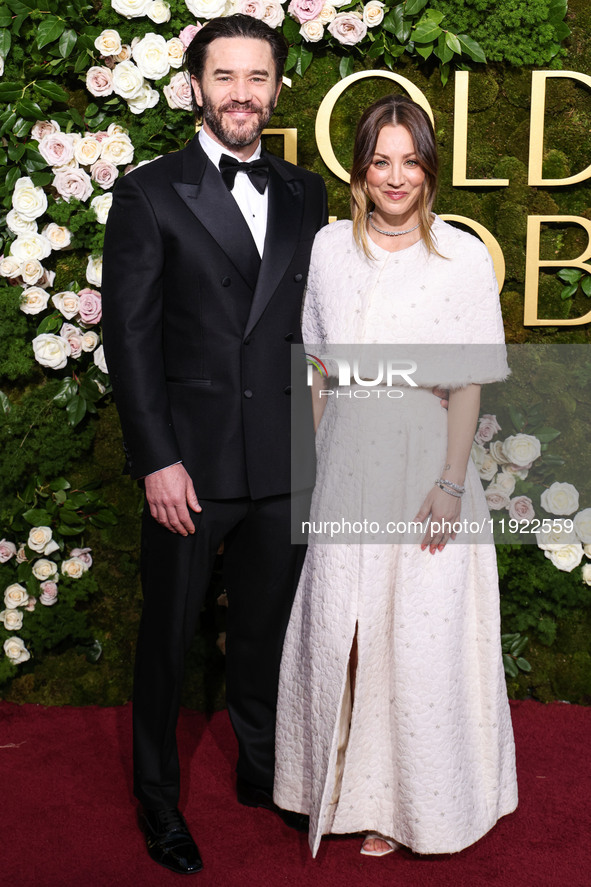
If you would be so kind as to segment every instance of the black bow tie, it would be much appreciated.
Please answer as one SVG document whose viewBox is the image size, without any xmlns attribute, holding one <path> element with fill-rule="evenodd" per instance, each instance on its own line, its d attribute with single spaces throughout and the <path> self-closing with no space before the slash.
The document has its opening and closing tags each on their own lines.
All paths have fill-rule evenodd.
<svg viewBox="0 0 591 887">
<path fill-rule="evenodd" d="M 269 168 L 268 163 L 265 159 L 261 158 L 251 162 L 241 162 L 234 158 L 223 153 L 220 158 L 219 168 L 224 182 L 230 192 L 235 184 L 236 172 L 241 171 L 246 172 L 251 182 L 260 194 L 264 193 L 269 177 Z"/>
</svg>

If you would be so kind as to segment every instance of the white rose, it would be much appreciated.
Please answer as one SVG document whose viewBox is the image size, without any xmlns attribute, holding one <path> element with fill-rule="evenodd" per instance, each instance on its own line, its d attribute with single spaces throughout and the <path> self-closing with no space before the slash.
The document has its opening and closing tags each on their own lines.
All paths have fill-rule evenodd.
<svg viewBox="0 0 591 887">
<path fill-rule="evenodd" d="M 574 530 L 579 540 L 586 545 L 591 543 L 591 508 L 587 508 L 579 512 L 574 519 Z"/>
<path fill-rule="evenodd" d="M 124 133 L 115 133 L 106 137 L 101 143 L 101 159 L 116 166 L 129 164 L 133 161 L 134 151 L 133 145 L 128 135 Z"/>
<path fill-rule="evenodd" d="M 117 123 L 112 123 L 108 126 L 105 137 L 115 135 L 129 135 L 129 130 L 122 125 Z"/>
<path fill-rule="evenodd" d="M 0 563 L 5 563 L 9 561 L 17 552 L 16 545 L 12 542 L 5 539 L 1 539 L 0 542 Z"/>
<path fill-rule="evenodd" d="M 40 142 L 44 136 L 55 133 L 60 131 L 60 126 L 56 121 L 53 120 L 49 121 L 37 121 L 32 128 L 31 133 L 32 138 Z"/>
<path fill-rule="evenodd" d="M 151 88 L 149 84 L 146 81 L 139 94 L 136 98 L 128 101 L 128 106 L 131 113 L 140 114 L 147 109 L 154 107 L 158 103 L 160 95 L 158 91 Z"/>
<path fill-rule="evenodd" d="M 300 33 L 307 42 L 319 42 L 322 38 L 324 34 L 324 27 L 322 23 L 318 18 L 313 20 L 310 20 L 303 23 L 300 28 Z"/>
<path fill-rule="evenodd" d="M 163 36 L 155 33 L 147 33 L 132 49 L 132 56 L 143 76 L 153 80 L 158 80 L 165 76 L 169 73 L 170 67 L 168 59 L 168 50 L 166 42 Z"/>
<path fill-rule="evenodd" d="M 6 630 L 11 631 L 21 630 L 23 619 L 23 615 L 22 611 L 14 609 L 7 609 L 0 612 L 0 619 L 4 624 Z"/>
<path fill-rule="evenodd" d="M 226 10 L 227 0 L 185 0 L 186 5 L 190 12 L 197 18 L 211 19 L 223 15 Z"/>
<path fill-rule="evenodd" d="M 54 295 L 51 300 L 53 304 L 64 317 L 69 320 L 75 316 L 79 310 L 79 298 L 77 294 L 71 291 L 64 291 Z"/>
<path fill-rule="evenodd" d="M 497 474 L 492 485 L 493 486 L 504 491 L 510 496 L 513 494 L 516 484 L 516 479 L 512 474 L 502 471 Z"/>
<path fill-rule="evenodd" d="M 43 558 L 34 562 L 32 569 L 33 574 L 39 581 L 45 581 L 49 579 L 58 580 L 58 569 L 56 563 L 47 559 Z"/>
<path fill-rule="evenodd" d="M 490 454 L 495 460 L 499 464 L 508 464 L 509 461 L 503 452 L 503 441 L 495 441 L 490 443 L 489 450 Z"/>
<path fill-rule="evenodd" d="M 508 437 L 502 444 L 502 451 L 508 462 L 512 463 L 520 467 L 527 467 L 541 455 L 541 445 L 539 440 L 534 436 L 520 433 Z"/>
<path fill-rule="evenodd" d="M 99 337 L 97 333 L 89 330 L 84 332 L 81 341 L 81 345 L 82 351 L 87 352 L 93 352 L 99 343 Z"/>
<path fill-rule="evenodd" d="M 88 565 L 79 557 L 71 557 L 71 558 L 64 560 L 61 565 L 61 570 L 62 574 L 74 579 L 80 578 L 88 569 Z"/>
<path fill-rule="evenodd" d="M 170 5 L 162 0 L 154 0 L 149 5 L 146 12 L 147 17 L 155 23 L 159 24 L 164 23 L 169 21 L 171 17 Z"/>
<path fill-rule="evenodd" d="M 343 45 L 355 45 L 361 41 L 367 34 L 367 26 L 363 21 L 360 15 L 354 12 L 347 12 L 343 13 L 338 13 L 334 20 L 329 24 L 328 31 Z"/>
<path fill-rule="evenodd" d="M 111 0 L 111 6 L 115 11 L 129 19 L 145 16 L 152 0 Z"/>
<path fill-rule="evenodd" d="M 125 43 L 122 47 L 121 52 L 117 55 L 112 58 L 117 62 L 121 62 L 131 60 L 131 46 Z"/>
<path fill-rule="evenodd" d="M 12 233 L 17 235 L 22 234 L 36 233 L 38 229 L 36 220 L 25 220 L 16 210 L 12 209 L 7 213 L 6 220 L 7 226 Z"/>
<path fill-rule="evenodd" d="M 79 557 L 86 565 L 88 569 L 92 566 L 93 560 L 91 553 L 92 550 L 89 546 L 84 548 L 76 548 L 72 549 L 70 553 L 70 557 Z"/>
<path fill-rule="evenodd" d="M 363 20 L 368 27 L 374 27 L 378 25 L 383 21 L 384 15 L 384 8 L 385 4 L 379 0 L 371 0 L 363 7 Z"/>
<path fill-rule="evenodd" d="M 591 558 L 591 544 L 584 544 L 583 548 L 585 555 L 589 558 Z"/>
<path fill-rule="evenodd" d="M 67 227 L 61 226 L 54 222 L 52 222 L 44 227 L 42 232 L 43 236 L 47 238 L 51 246 L 52 250 L 58 250 L 67 248 L 71 243 L 71 233 Z"/>
<path fill-rule="evenodd" d="M 498 465 L 489 453 L 486 453 L 480 464 L 477 467 L 479 475 L 482 480 L 490 480 L 494 477 L 498 470 Z"/>
<path fill-rule="evenodd" d="M 582 568 L 582 579 L 586 584 L 591 585 L 591 564 L 585 564 Z"/>
<path fill-rule="evenodd" d="M 566 530 L 563 523 L 560 519 L 556 519 L 551 522 L 551 528 L 548 530 L 539 530 L 535 532 L 538 547 L 544 550 L 553 550 L 567 545 L 576 543 L 578 541 L 574 530 Z"/>
<path fill-rule="evenodd" d="M 504 463 L 502 469 L 503 473 L 509 474 L 516 478 L 525 479 L 529 472 L 527 468 L 523 468 L 509 463 Z"/>
<path fill-rule="evenodd" d="M 30 652 L 26 649 L 23 639 L 16 637 L 11 637 L 6 640 L 3 646 L 6 656 L 14 664 L 19 664 L 30 659 Z"/>
<path fill-rule="evenodd" d="M 101 150 L 100 142 L 95 138 L 91 136 L 86 136 L 75 143 L 74 153 L 75 159 L 83 166 L 90 166 L 98 160 Z"/>
<path fill-rule="evenodd" d="M 4 603 L 7 609 L 15 609 L 18 607 L 24 606 L 28 601 L 28 592 L 23 586 L 15 582 L 7 587 L 4 592 Z"/>
<path fill-rule="evenodd" d="M 108 370 L 104 354 L 104 350 L 103 345 L 99 345 L 94 352 L 93 356 L 94 362 L 98 369 L 105 374 L 108 374 Z"/>
<path fill-rule="evenodd" d="M 49 293 L 38 287 L 32 287 L 24 290 L 21 296 L 20 310 L 25 314 L 34 315 L 39 313 L 47 308 L 49 297 Z"/>
<path fill-rule="evenodd" d="M 34 259 L 41 260 L 48 257 L 51 253 L 52 249 L 50 242 L 46 237 L 38 233 L 32 233 L 28 234 L 20 235 L 12 242 L 10 249 L 10 254 L 23 262 Z"/>
<path fill-rule="evenodd" d="M 87 200 L 92 194 L 92 183 L 88 174 L 83 169 L 77 168 L 72 169 L 65 169 L 58 172 L 54 179 L 53 184 L 60 196 L 68 202 L 73 198 L 83 202 Z"/>
<path fill-rule="evenodd" d="M 102 280 L 102 270 L 103 260 L 102 255 L 98 256 L 94 256 L 90 255 L 88 259 L 86 271 L 86 278 L 89 283 L 95 286 L 101 286 Z"/>
<path fill-rule="evenodd" d="M 62 166 L 71 162 L 74 157 L 74 143 L 70 134 L 59 132 L 53 134 L 44 136 L 38 144 L 38 150 L 49 166 Z"/>
<path fill-rule="evenodd" d="M 485 496 L 489 510 L 501 510 L 507 508 L 509 505 L 509 496 L 501 489 L 495 489 L 493 484 L 486 489 Z"/>
<path fill-rule="evenodd" d="M 34 351 L 35 358 L 39 364 L 55 369 L 61 369 L 65 367 L 67 363 L 67 358 L 70 356 L 71 350 L 68 342 L 55 334 L 41 334 L 34 338 L 32 343 Z"/>
<path fill-rule="evenodd" d="M 128 102 L 138 96 L 142 89 L 144 84 L 144 78 L 140 70 L 131 59 L 118 63 L 113 70 L 113 89 L 116 94 L 123 98 Z"/>
<path fill-rule="evenodd" d="M 95 213 L 98 221 L 101 224 L 106 224 L 107 219 L 113 200 L 113 196 L 112 192 L 101 194 L 92 199 L 91 206 Z"/>
<path fill-rule="evenodd" d="M 555 482 L 546 490 L 541 494 L 541 505 L 549 513 L 560 515 L 566 515 L 571 514 L 577 510 L 579 506 L 579 495 L 577 490 L 572 484 Z"/>
<path fill-rule="evenodd" d="M 264 13 L 261 20 L 272 28 L 278 28 L 283 23 L 285 16 L 284 10 L 278 0 L 263 0 Z"/>
<path fill-rule="evenodd" d="M 31 286 L 39 282 L 43 277 L 45 270 L 41 264 L 37 259 L 32 259 L 22 263 L 20 271 L 23 282 Z"/>
<path fill-rule="evenodd" d="M 30 221 L 34 220 L 40 216 L 46 211 L 48 204 L 46 195 L 42 187 L 35 187 L 30 177 L 22 177 L 16 181 L 12 197 L 12 207 L 18 214 L 20 218 L 26 221 Z"/>
<path fill-rule="evenodd" d="M 30 530 L 27 542 L 28 547 L 35 552 L 40 553 L 47 554 L 46 548 L 52 540 L 52 531 L 50 527 L 46 526 L 40 526 L 38 527 L 34 527 Z"/>
<path fill-rule="evenodd" d="M 483 466 L 484 461 L 487 454 L 485 449 L 481 444 L 473 443 L 471 447 L 471 451 L 470 456 L 478 471 Z"/>
<path fill-rule="evenodd" d="M 13 256 L 8 256 L 0 260 L 0 276 L 11 279 L 16 278 L 20 276 L 21 262 Z"/>
<path fill-rule="evenodd" d="M 317 19 L 324 25 L 328 25 L 333 21 L 337 14 L 335 6 L 330 4 L 325 4 L 322 9 Z"/>
<path fill-rule="evenodd" d="M 94 41 L 94 46 L 103 57 L 107 57 L 120 54 L 122 47 L 121 39 L 119 33 L 113 29 L 104 29 Z"/>
<path fill-rule="evenodd" d="M 187 75 L 183 72 L 179 72 L 174 74 L 169 83 L 165 85 L 163 91 L 167 102 L 170 108 L 190 111 L 192 107 L 191 90 L 190 84 Z"/>
<path fill-rule="evenodd" d="M 168 60 L 170 66 L 175 69 L 182 67 L 184 52 L 184 47 L 182 41 L 177 37 L 167 40 Z"/>
<path fill-rule="evenodd" d="M 578 543 L 561 546 L 552 550 L 545 550 L 545 556 L 550 559 L 553 564 L 561 571 L 570 572 L 581 563 L 583 555 L 582 545 Z"/>
</svg>

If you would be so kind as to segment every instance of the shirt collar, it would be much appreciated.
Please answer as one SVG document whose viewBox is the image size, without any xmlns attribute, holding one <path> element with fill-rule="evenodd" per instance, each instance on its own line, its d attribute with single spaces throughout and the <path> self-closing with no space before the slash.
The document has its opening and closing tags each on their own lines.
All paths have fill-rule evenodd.
<svg viewBox="0 0 591 887">
<path fill-rule="evenodd" d="M 219 170 L 219 163 L 222 154 L 226 154 L 240 161 L 242 159 L 232 152 L 215 141 L 201 128 L 198 134 L 199 143 L 209 159 Z M 258 159 L 261 155 L 261 143 L 260 140 L 253 154 L 249 157 L 248 162 Z"/>
</svg>

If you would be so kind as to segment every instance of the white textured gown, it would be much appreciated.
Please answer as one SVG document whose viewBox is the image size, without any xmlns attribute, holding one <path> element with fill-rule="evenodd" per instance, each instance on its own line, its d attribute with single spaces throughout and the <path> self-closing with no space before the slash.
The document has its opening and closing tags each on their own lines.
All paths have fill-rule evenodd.
<svg viewBox="0 0 591 887">
<path fill-rule="evenodd" d="M 477 840 L 517 805 L 514 745 L 500 646 L 499 594 L 494 544 L 461 542 L 461 537 L 434 555 L 414 544 L 333 544 L 315 541 L 312 534 L 285 641 L 280 680 L 277 720 L 275 798 L 280 807 L 310 814 L 310 846 L 315 856 L 323 834 L 376 831 L 420 853 L 455 853 Z M 351 222 L 336 222 L 320 231 L 314 243 L 303 318 L 304 340 L 307 346 L 347 343 L 502 344 L 503 328 L 493 264 L 482 242 L 435 217 L 433 231 L 440 256 L 427 254 L 422 242 L 392 254 L 374 245 L 375 261 L 365 258 L 353 243 Z M 367 478 L 377 476 L 385 496 L 396 500 L 396 515 L 412 519 L 444 466 L 448 414 L 427 387 L 407 391 L 394 410 L 377 413 L 373 401 L 329 401 L 317 434 L 318 471 L 311 516 L 339 511 L 345 482 L 353 500 L 366 507 Z M 461 518 L 487 519 L 488 510 L 476 468 L 469 462 Z M 497 381 L 508 374 L 503 347 L 468 372 L 463 384 Z M 348 662 L 357 629 L 358 659 L 353 710 L 349 710 Z"/>
</svg>

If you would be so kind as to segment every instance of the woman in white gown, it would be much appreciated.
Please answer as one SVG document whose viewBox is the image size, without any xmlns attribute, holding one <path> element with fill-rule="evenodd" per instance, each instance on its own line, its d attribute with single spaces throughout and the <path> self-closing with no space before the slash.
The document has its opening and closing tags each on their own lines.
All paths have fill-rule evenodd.
<svg viewBox="0 0 591 887">
<path fill-rule="evenodd" d="M 449 225 L 431 213 L 437 182 L 437 155 L 431 123 L 422 109 L 404 96 L 386 96 L 365 112 L 357 130 L 351 183 L 353 222 L 336 222 L 320 231 L 314 243 L 303 318 L 304 343 L 318 357 L 340 343 L 451 346 L 452 362 L 433 379 L 419 361 L 418 387 L 403 387 L 399 400 L 351 396 L 364 382 L 337 398 L 336 382 L 323 381 L 325 408 L 317 433 L 318 471 L 312 506 L 310 542 L 285 642 L 279 690 L 274 798 L 279 807 L 310 815 L 310 846 L 315 856 L 323 834 L 366 833 L 362 853 L 380 856 L 402 844 L 419 853 L 456 853 L 476 841 L 517 804 L 513 737 L 501 656 L 498 586 L 494 545 L 486 532 L 488 513 L 480 480 L 469 456 L 479 409 L 480 385 L 507 376 L 498 289 L 490 256 L 480 240 Z M 357 518 L 373 518 L 367 511 L 377 489 L 396 519 L 424 521 L 427 528 L 414 542 L 383 544 L 331 540 L 317 530 L 321 519 L 360 508 Z M 450 530 L 450 523 L 478 520 L 483 532 L 477 537 Z M 448 411 L 430 389 L 437 383 L 450 387 Z"/>
</svg>

